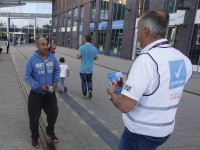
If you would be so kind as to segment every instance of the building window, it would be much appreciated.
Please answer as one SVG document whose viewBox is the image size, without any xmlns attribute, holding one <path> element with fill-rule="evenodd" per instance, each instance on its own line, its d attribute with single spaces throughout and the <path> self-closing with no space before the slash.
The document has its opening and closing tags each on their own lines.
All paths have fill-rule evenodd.
<svg viewBox="0 0 200 150">
<path fill-rule="evenodd" d="M 148 12 L 149 4 L 149 0 L 139 0 L 138 3 L 138 9 L 137 18 L 140 18 L 147 10 Z"/>
<path fill-rule="evenodd" d="M 96 10 L 96 1 L 93 1 L 91 5 L 92 5 L 91 12 L 91 23 L 94 23 L 95 22 Z"/>
<path fill-rule="evenodd" d="M 67 32 L 66 37 L 67 35 L 66 39 L 66 43 L 67 47 L 70 47 L 70 41 L 71 43 L 70 36 L 71 35 L 70 32 L 72 32 L 67 29 Z M 68 11 L 67 14 L 67 28 L 70 28 L 71 26 L 71 11 Z"/>
<path fill-rule="evenodd" d="M 109 0 L 100 0 L 100 18 L 99 22 L 101 23 L 103 20 L 107 20 L 108 18 L 108 12 L 109 4 Z"/>
<path fill-rule="evenodd" d="M 80 9 L 80 17 L 79 22 L 80 20 L 79 29 L 79 48 L 82 44 L 82 30 L 83 24 L 84 10 L 84 6 L 81 6 Z"/>
<path fill-rule="evenodd" d="M 76 48 L 77 46 L 77 22 L 78 12 L 78 8 L 77 8 L 72 11 L 74 11 L 73 16 L 73 25 L 72 38 L 72 48 Z"/>
<path fill-rule="evenodd" d="M 113 29 L 112 32 L 111 42 L 111 46 L 110 50 L 113 51 L 114 55 L 117 55 L 117 52 L 121 51 L 122 38 L 123 30 L 123 29 Z"/>
<path fill-rule="evenodd" d="M 113 17 L 113 21 L 120 20 L 124 20 L 125 8 L 126 4 L 126 0 L 120 0 L 116 3 L 114 3 L 114 8 Z"/>
<path fill-rule="evenodd" d="M 184 0 L 168 0 L 167 5 L 167 7 L 166 12 L 169 13 L 173 13 L 177 11 L 178 7 L 183 7 L 184 3 Z"/>
<path fill-rule="evenodd" d="M 103 51 L 105 49 L 106 35 L 106 30 L 99 30 L 98 33 L 98 43 L 97 48 L 100 49 L 100 53 L 102 48 Z"/>
<path fill-rule="evenodd" d="M 57 27 L 57 16 L 54 17 L 55 21 L 55 27 Z"/>
<path fill-rule="evenodd" d="M 78 8 L 77 8 L 72 11 L 74 11 L 73 18 L 73 26 L 77 26 L 77 20 L 78 12 Z"/>
<path fill-rule="evenodd" d="M 59 10 L 60 8 L 60 0 L 59 1 Z"/>
<path fill-rule="evenodd" d="M 61 24 L 61 14 L 59 14 L 59 25 L 58 25 L 60 28 Z"/>
<path fill-rule="evenodd" d="M 193 65 L 198 65 L 199 58 L 200 54 L 200 49 L 199 51 L 200 47 L 200 25 L 195 25 L 194 29 L 193 38 L 191 46 L 190 55 L 189 57 Z M 193 70 L 196 71 L 196 70 L 197 69 Z"/>
<path fill-rule="evenodd" d="M 66 11 L 63 15 L 63 25 L 65 28 L 66 24 Z"/>
</svg>

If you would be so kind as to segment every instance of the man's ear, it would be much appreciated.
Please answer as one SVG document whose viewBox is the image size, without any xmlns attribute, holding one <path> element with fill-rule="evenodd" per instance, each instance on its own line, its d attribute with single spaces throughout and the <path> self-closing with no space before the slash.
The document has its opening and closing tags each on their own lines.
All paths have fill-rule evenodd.
<svg viewBox="0 0 200 150">
<path fill-rule="evenodd" d="M 150 33 L 149 29 L 147 27 L 146 29 L 145 27 L 144 32 L 145 37 L 147 37 Z"/>
</svg>

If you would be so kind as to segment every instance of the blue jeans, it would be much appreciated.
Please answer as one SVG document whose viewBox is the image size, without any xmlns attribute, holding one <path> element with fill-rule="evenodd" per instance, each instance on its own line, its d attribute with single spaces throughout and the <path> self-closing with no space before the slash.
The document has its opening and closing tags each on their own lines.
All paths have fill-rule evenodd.
<svg viewBox="0 0 200 150">
<path fill-rule="evenodd" d="M 84 96 L 88 95 L 87 94 L 87 87 L 88 85 L 88 91 L 92 91 L 92 74 L 90 74 L 80 73 L 80 77 L 82 82 L 82 91 Z M 86 83 L 87 81 L 87 86 L 86 87 Z"/>
<path fill-rule="evenodd" d="M 154 150 L 159 146 L 163 144 L 169 137 L 170 135 L 167 136 L 162 138 L 151 137 L 149 136 L 139 135 L 131 132 L 125 127 L 124 131 L 119 141 L 118 146 L 118 150 Z"/>
<path fill-rule="evenodd" d="M 59 77 L 58 88 L 59 86 L 59 91 L 62 91 L 62 87 L 66 87 L 65 82 L 64 84 L 65 78 L 66 77 Z"/>
</svg>

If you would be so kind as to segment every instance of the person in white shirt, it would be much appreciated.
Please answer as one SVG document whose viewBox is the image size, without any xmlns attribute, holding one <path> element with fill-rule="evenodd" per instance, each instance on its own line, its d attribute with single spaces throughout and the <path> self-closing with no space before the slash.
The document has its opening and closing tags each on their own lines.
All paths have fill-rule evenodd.
<svg viewBox="0 0 200 150">
<path fill-rule="evenodd" d="M 150 11 L 146 13 L 139 19 L 137 36 L 141 46 L 143 49 L 140 56 L 133 62 L 128 74 L 127 80 L 120 95 L 116 95 L 116 85 L 107 88 L 107 91 L 114 105 L 123 112 L 123 119 L 125 126 L 124 132 L 122 135 L 118 144 L 118 150 L 139 150 L 143 149 L 148 150 L 154 150 L 166 141 L 174 130 L 175 122 L 175 117 L 178 105 L 180 99 L 185 85 L 192 75 L 192 65 L 189 59 L 178 50 L 170 46 L 165 36 L 168 30 L 169 19 L 169 15 L 164 12 L 158 11 Z"/>
<path fill-rule="evenodd" d="M 69 77 L 69 68 L 67 64 L 65 64 L 65 59 L 64 58 L 60 58 L 59 60 L 60 64 L 60 73 L 58 86 L 59 88 L 59 93 L 62 94 L 62 89 L 64 86 L 64 93 L 68 92 L 67 91 L 67 88 L 64 82 L 66 77 Z"/>
</svg>

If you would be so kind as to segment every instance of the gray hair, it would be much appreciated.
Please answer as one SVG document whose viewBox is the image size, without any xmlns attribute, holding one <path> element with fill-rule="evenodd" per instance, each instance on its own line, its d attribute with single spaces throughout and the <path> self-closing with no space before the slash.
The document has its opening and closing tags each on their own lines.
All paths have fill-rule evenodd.
<svg viewBox="0 0 200 150">
<path fill-rule="evenodd" d="M 169 14 L 162 12 L 158 13 L 160 12 L 154 11 L 149 11 L 147 12 L 141 17 L 140 22 L 140 26 L 142 29 L 143 31 L 146 28 L 148 28 L 150 32 L 151 35 L 156 38 L 161 38 L 165 37 L 166 33 L 167 35 L 169 20 Z"/>
</svg>

